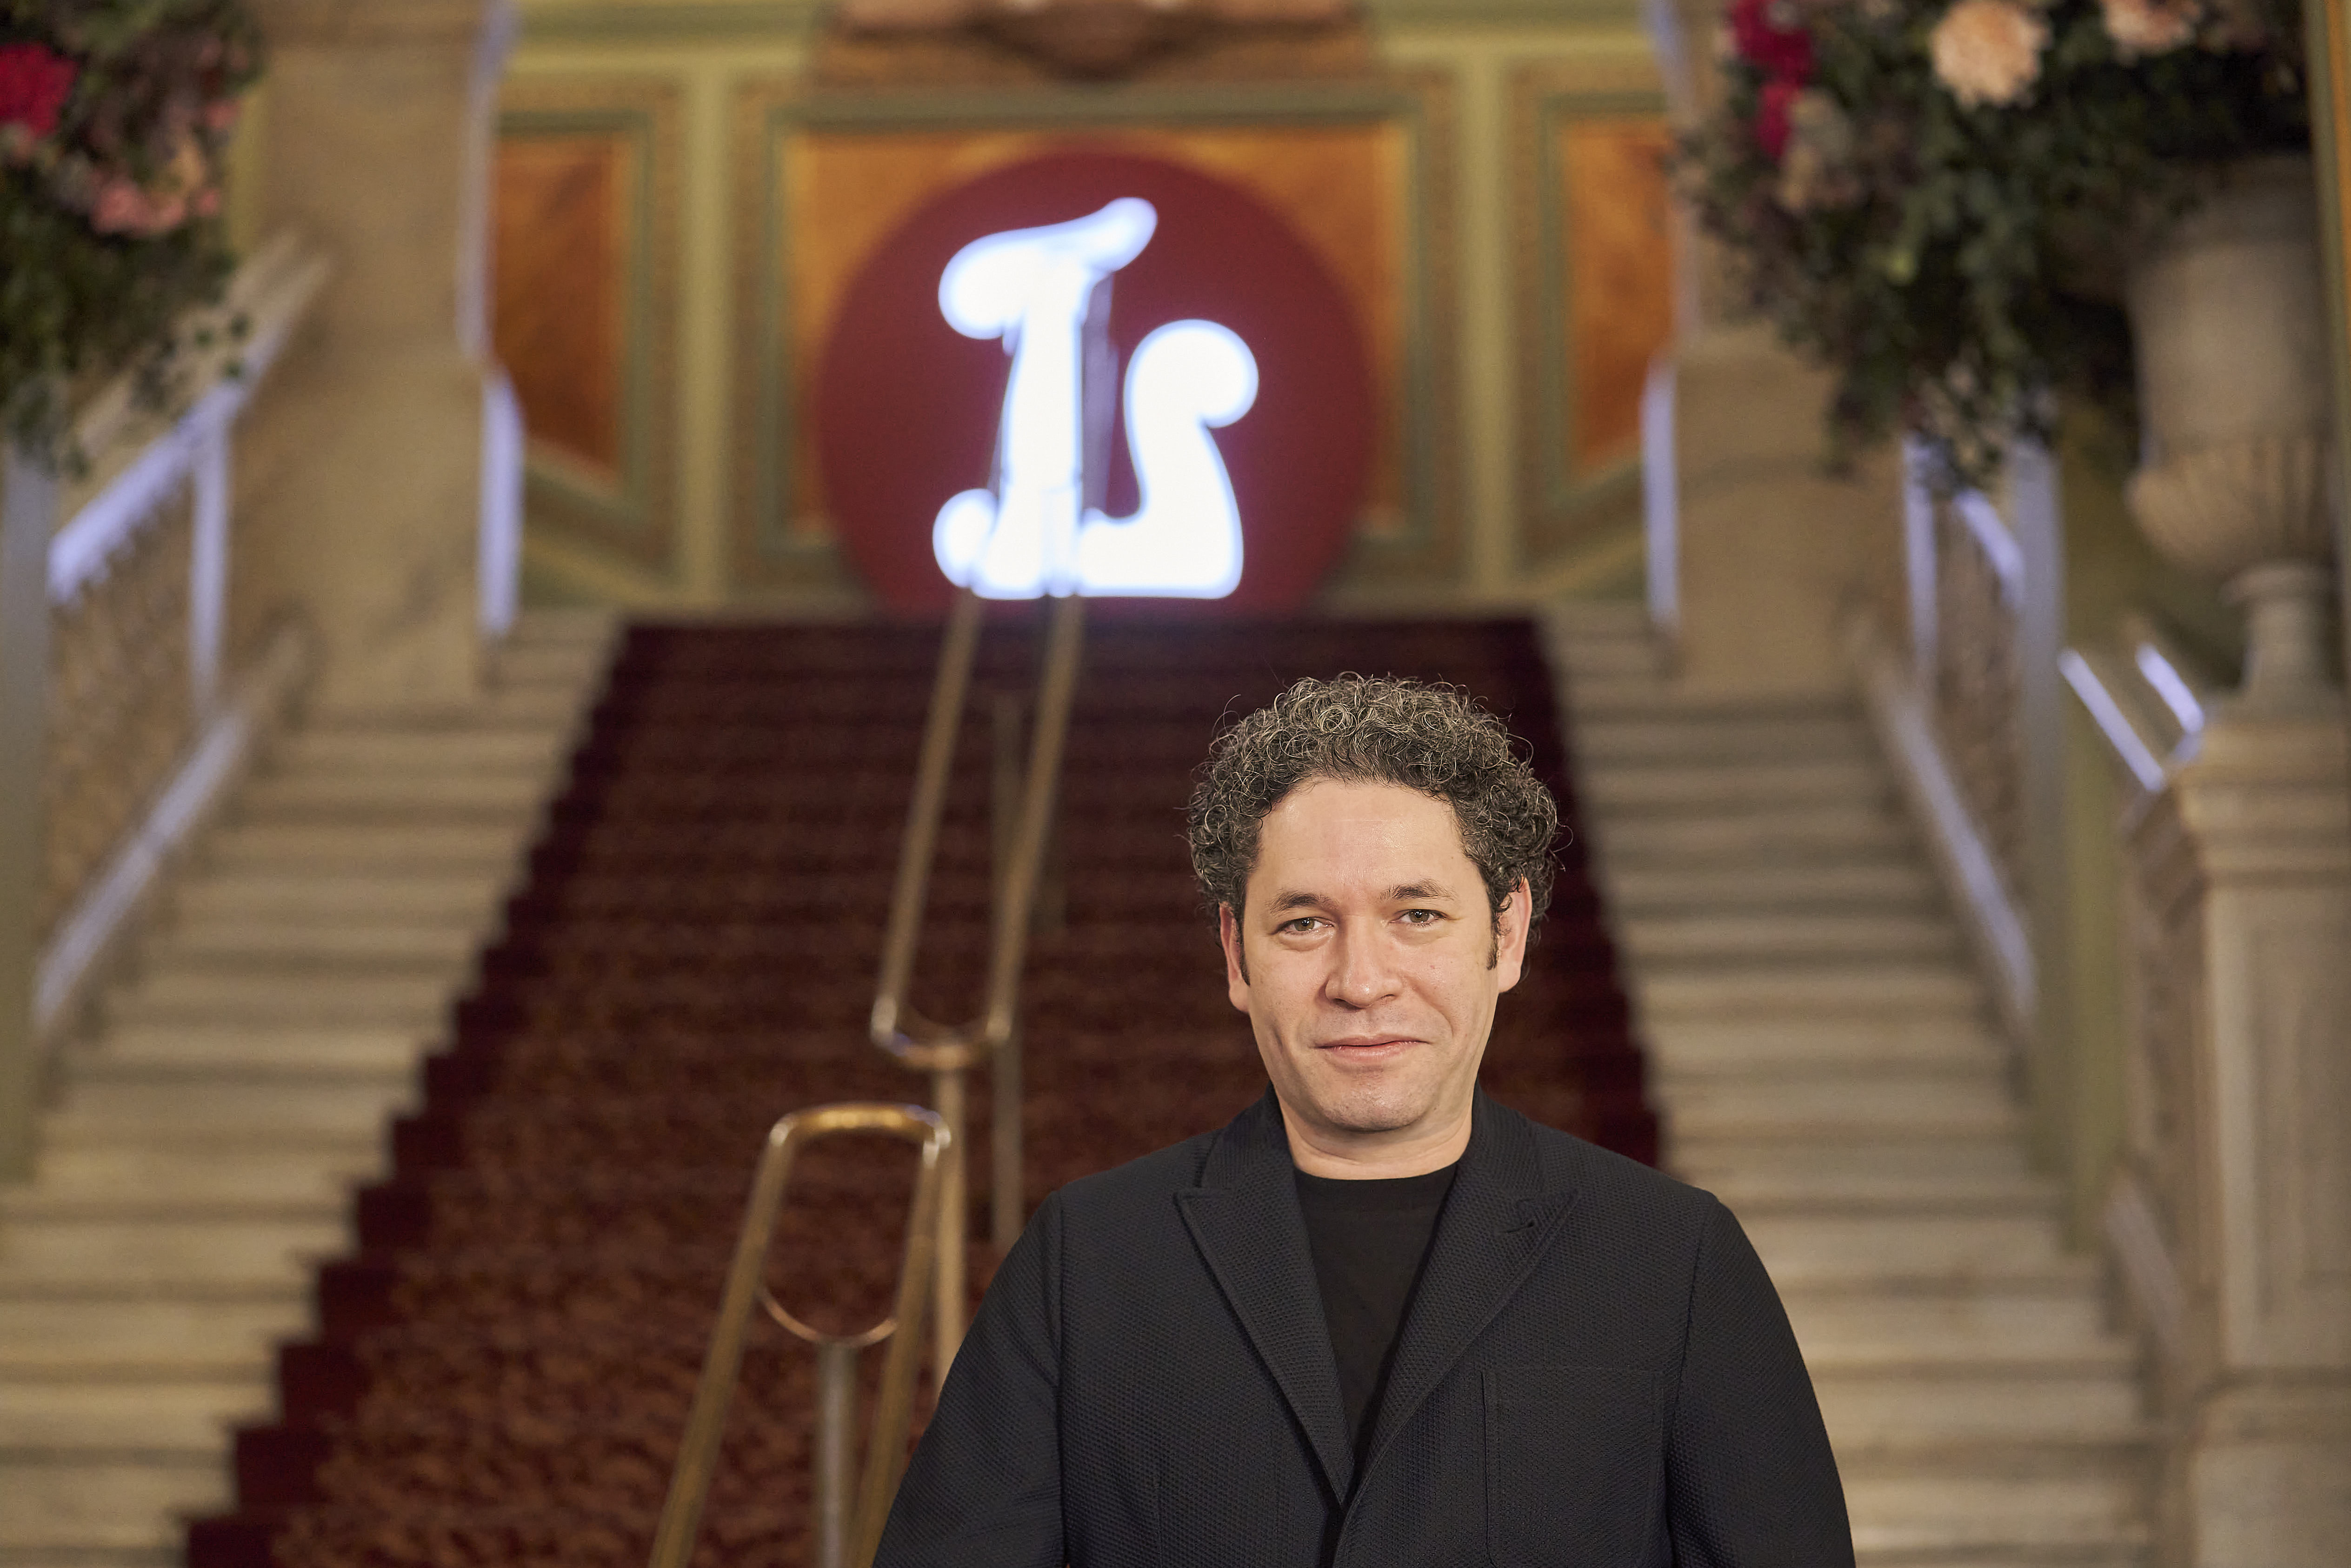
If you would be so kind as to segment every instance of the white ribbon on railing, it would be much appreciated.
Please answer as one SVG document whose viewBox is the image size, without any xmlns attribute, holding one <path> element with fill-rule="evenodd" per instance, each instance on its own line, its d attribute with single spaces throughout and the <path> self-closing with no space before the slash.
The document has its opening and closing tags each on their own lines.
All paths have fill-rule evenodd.
<svg viewBox="0 0 2351 1568">
<path fill-rule="evenodd" d="M 136 418 L 128 376 L 105 390 L 77 426 L 77 439 L 105 479 L 53 536 L 49 552 L 48 591 L 52 603 L 68 604 L 106 571 L 108 563 L 183 483 L 195 479 L 201 537 L 208 508 L 225 529 L 227 503 L 226 434 L 329 273 L 325 260 L 284 234 L 257 250 L 233 278 L 225 302 L 202 314 L 220 341 L 183 368 L 193 398 L 185 412 L 162 433 L 134 446 Z M 225 574 L 225 533 L 208 559 L 199 556 L 198 571 Z M 241 317 L 249 324 L 242 342 L 227 341 L 227 325 Z"/>
<path fill-rule="evenodd" d="M 233 278 L 225 301 L 183 325 L 185 335 L 208 327 L 215 342 L 180 367 L 192 394 L 190 405 L 165 430 L 139 444 L 131 377 L 120 378 L 102 392 L 77 425 L 76 438 L 103 479 L 52 536 L 47 557 L 47 594 L 52 605 L 68 605 L 106 575 L 110 562 L 185 484 L 193 488 L 188 627 L 191 694 L 197 715 L 209 711 L 217 696 L 226 603 L 231 496 L 230 433 L 239 415 L 329 274 L 325 260 L 287 233 L 261 246 Z M 232 340 L 228 327 L 240 319 L 246 325 L 242 339 Z"/>
</svg>

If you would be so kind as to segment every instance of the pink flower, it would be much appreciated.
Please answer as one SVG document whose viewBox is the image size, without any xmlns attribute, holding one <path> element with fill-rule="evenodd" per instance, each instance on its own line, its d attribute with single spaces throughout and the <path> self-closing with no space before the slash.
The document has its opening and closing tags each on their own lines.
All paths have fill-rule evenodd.
<svg viewBox="0 0 2351 1568">
<path fill-rule="evenodd" d="M 50 135 L 78 77 L 78 68 L 72 61 L 36 43 L 22 43 L 0 47 L 0 125 L 22 126 L 36 139 Z"/>
<path fill-rule="evenodd" d="M 225 133 L 235 126 L 241 115 L 241 103 L 235 99 L 219 99 L 208 102 L 203 110 L 201 119 L 204 129 L 215 134 Z"/>
<path fill-rule="evenodd" d="M 130 233 L 145 228 L 153 209 L 145 192 L 131 180 L 118 176 L 108 179 L 100 185 L 92 206 L 90 219 L 92 229 L 100 234 Z"/>
<path fill-rule="evenodd" d="M 1810 32 L 1800 24 L 1788 0 L 1735 0 L 1729 11 L 1729 27 L 1739 54 L 1771 76 L 1809 81 L 1814 68 L 1813 42 Z"/>
<path fill-rule="evenodd" d="M 2011 0 L 1958 0 L 1936 26 L 1928 41 L 1935 74 L 1964 107 L 2002 107 L 2017 102 L 2039 78 L 2042 53 L 2050 39 L 2046 21 Z"/>
<path fill-rule="evenodd" d="M 1803 91 L 1802 83 L 1787 78 L 1779 78 L 1765 83 L 1761 92 L 1759 109 L 1754 126 L 1755 140 L 1766 155 L 1776 162 L 1784 155 L 1791 134 L 1792 110 Z"/>
<path fill-rule="evenodd" d="M 2196 34 L 2201 10 L 2196 0 L 2102 0 L 2104 24 L 2120 58 L 2126 61 L 2169 52 L 2189 43 Z"/>
</svg>

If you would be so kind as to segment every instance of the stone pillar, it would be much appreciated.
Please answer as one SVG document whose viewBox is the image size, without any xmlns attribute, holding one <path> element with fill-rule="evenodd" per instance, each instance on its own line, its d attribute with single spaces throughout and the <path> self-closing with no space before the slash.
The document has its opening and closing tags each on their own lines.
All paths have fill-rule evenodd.
<svg viewBox="0 0 2351 1568">
<path fill-rule="evenodd" d="M 2172 909 L 2147 913 L 2178 936 L 2168 949 L 2201 973 L 2147 988 L 2186 1016 L 2150 1021 L 2155 1038 L 2177 1041 L 2177 1068 L 2156 1074 L 2171 1085 L 2154 1118 L 2169 1124 L 2170 1167 L 2161 1173 L 2183 1290 L 2182 1333 L 2163 1380 L 2173 1439 L 2166 1483 L 2168 1559 L 2195 1568 L 2314 1568 L 2339 1563 L 2351 1535 L 2351 747 L 2340 707 L 2304 703 L 2297 713 L 2255 704 L 2223 712 L 2136 835 L 2141 856 L 2176 868 L 2151 880 L 2177 898 Z"/>
<path fill-rule="evenodd" d="M 439 707 L 463 702 L 477 689 L 481 653 L 475 562 L 484 506 L 486 411 L 497 383 L 486 331 L 486 199 L 496 88 L 514 26 L 510 0 L 256 0 L 272 49 L 265 107 L 262 204 L 267 231 L 291 225 L 328 251 L 337 269 L 300 341 L 280 363 L 239 447 L 245 518 L 238 541 L 240 591 L 262 604 L 298 603 L 316 624 L 323 657 L 317 702 L 336 708 Z"/>
<path fill-rule="evenodd" d="M 1647 432 L 1652 462 L 1670 452 L 1674 471 L 1667 484 L 1652 483 L 1652 570 L 1676 573 L 1677 673 L 1686 691 L 1727 696 L 1843 693 L 1852 685 L 1838 629 L 1844 612 L 1870 589 L 1874 559 L 1898 549 L 1901 497 L 1898 464 L 1891 452 L 1872 455 L 1851 477 L 1832 477 L 1823 469 L 1829 379 L 1781 345 L 1768 326 L 1730 323 L 1731 289 L 1724 256 L 1686 212 L 1677 225 L 1677 331 L 1670 357 L 1670 396 L 1652 398 L 1649 417 L 1669 419 L 1670 430 Z M 1725 11 L 1721 0 L 1648 0 L 1647 17 L 1677 129 L 1690 130 L 1721 100 L 1715 40 Z M 1674 516 L 1653 516 L 1661 495 Z M 1667 535 L 1672 561 L 1656 559 Z"/>
</svg>

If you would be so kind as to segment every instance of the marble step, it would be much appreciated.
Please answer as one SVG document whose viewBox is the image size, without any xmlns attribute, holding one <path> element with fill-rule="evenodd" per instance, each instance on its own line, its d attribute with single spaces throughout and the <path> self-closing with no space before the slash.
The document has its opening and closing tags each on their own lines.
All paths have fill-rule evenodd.
<svg viewBox="0 0 2351 1568">
<path fill-rule="evenodd" d="M 234 1382 L 271 1374 L 277 1343 L 310 1333 L 313 1320 L 308 1280 L 235 1291 L 201 1292 L 185 1287 L 166 1296 L 131 1291 L 67 1290 L 0 1281 L 0 1383 L 75 1379 L 135 1388 L 182 1381 Z"/>
<path fill-rule="evenodd" d="M 1618 818 L 1595 826 L 1594 836 L 1611 864 L 1623 870 L 1697 863 L 1711 868 L 1725 862 L 1767 865 L 1862 860 L 1897 853 L 1915 854 L 1915 838 L 1907 822 L 1892 810 L 1833 806 L 1758 807 L 1749 810 Z"/>
<path fill-rule="evenodd" d="M 239 818 L 252 823 L 339 822 L 393 823 L 482 821 L 519 826 L 534 818 L 548 789 L 543 768 L 509 772 L 308 768 L 256 779 L 238 798 Z"/>
<path fill-rule="evenodd" d="M 274 1208 L 313 1214 L 347 1212 L 351 1187 L 381 1176 L 385 1164 L 381 1128 L 360 1136 L 288 1138 L 281 1128 L 267 1141 L 235 1135 L 172 1136 L 135 1124 L 58 1127 L 44 1139 L 36 1183 L 10 1193 L 5 1205 L 57 1213 L 130 1212 Z"/>
<path fill-rule="evenodd" d="M 67 1457 L 46 1460 L 20 1452 L 0 1452 L 0 1564 L 19 1568 L 14 1558 L 44 1552 L 72 1552 L 71 1562 L 113 1562 L 85 1555 L 95 1550 L 178 1553 L 183 1545 L 185 1516 L 221 1511 L 230 1504 L 234 1485 L 218 1455 L 140 1461 Z"/>
<path fill-rule="evenodd" d="M 1553 646 L 1565 654 L 1564 664 L 1579 677 L 1632 674 L 1656 678 L 1667 673 L 1665 648 L 1645 625 L 1637 629 L 1577 632 L 1556 634 Z"/>
<path fill-rule="evenodd" d="M 2070 1439 L 2113 1442 L 2142 1434 L 2141 1395 L 2136 1378 L 2122 1371 L 2086 1370 L 2069 1374 L 2049 1368 L 1984 1363 L 1965 1366 L 1842 1367 L 1830 1364 L 1812 1367 L 1813 1380 L 1833 1445 L 1840 1454 L 1894 1442 L 1914 1444 L 1964 1438 L 2022 1444 Z"/>
<path fill-rule="evenodd" d="M 1709 765 L 1681 759 L 1668 765 L 1617 766 L 1587 770 L 1581 795 L 1586 807 L 1611 813 L 1613 821 L 1637 821 L 1653 815 L 1722 810 L 1732 811 L 1792 805 L 1840 805 L 1863 810 L 1883 810 L 1896 800 L 1893 783 L 1883 766 L 1865 756 L 1824 760 L 1811 758 L 1727 761 Z"/>
<path fill-rule="evenodd" d="M 219 830 L 207 841 L 204 857 L 207 865 L 227 871 L 290 870 L 319 876 L 445 874 L 509 874 L 523 843 L 522 830 L 510 824 L 344 825 L 237 822 Z"/>
<path fill-rule="evenodd" d="M 1670 1166 L 1678 1177 L 1707 1189 L 1741 1216 L 1789 1211 L 1864 1213 L 1875 1208 L 1905 1212 L 2052 1206 L 2053 1187 L 2031 1172 L 2013 1136 L 1929 1140 L 1899 1134 L 1777 1140 L 1699 1136 L 1675 1122 L 1669 1124 Z"/>
<path fill-rule="evenodd" d="M 1847 1482 L 1846 1498 L 1857 1560 L 1874 1564 L 1985 1563 L 1985 1553 L 2006 1553 L 1989 1562 L 2081 1563 L 2080 1551 L 2109 1554 L 2088 1561 L 2116 1561 L 2111 1552 L 2143 1551 L 2151 1540 L 2145 1521 L 2146 1487 L 2135 1475 L 1991 1479 L 1865 1478 Z"/>
<path fill-rule="evenodd" d="M 1985 1004 L 1980 981 L 1957 964 L 1884 963 L 1870 965 L 1692 966 L 1664 973 L 1636 967 L 1634 988 L 1646 1018 L 1759 1019 L 1782 1019 L 1867 1016 L 1891 1019 L 1970 1018 L 1980 1016 Z"/>
<path fill-rule="evenodd" d="M 1783 1303 L 1810 1365 L 1855 1369 L 1875 1364 L 2044 1364 L 2119 1370 L 2131 1365 L 2137 1351 L 2106 1327 L 2105 1301 L 2095 1291 L 1959 1289 L 1939 1292 L 1789 1291 Z"/>
<path fill-rule="evenodd" d="M 1651 863 L 1622 864 L 1604 857 L 1599 874 L 1613 914 L 1620 919 L 1661 913 L 1759 913 L 1785 915 L 1809 912 L 1921 912 L 1944 910 L 1945 899 L 1932 872 L 1913 854 L 1870 854 L 1761 865 Z"/>
<path fill-rule="evenodd" d="M 444 776 L 460 774 L 548 780 L 566 759 L 569 747 L 568 737 L 556 730 L 514 730 L 458 727 L 404 730 L 366 725 L 312 728 L 286 738 L 272 753 L 272 771 L 257 783 L 275 783 L 279 778 Z"/>
<path fill-rule="evenodd" d="M 570 737 L 583 718 L 583 701 L 590 682 L 560 681 L 497 682 L 468 712 L 469 717 L 485 726 L 534 730 Z"/>
<path fill-rule="evenodd" d="M 1630 715 L 1592 719 L 1575 726 L 1574 751 L 1587 782 L 1601 782 L 1617 771 L 1675 762 L 1708 768 L 1777 762 L 1835 760 L 1879 765 L 1877 749 L 1865 722 L 1850 709 L 1843 707 L 1788 717 L 1718 717 L 1703 720 Z"/>
<path fill-rule="evenodd" d="M 302 1025 L 425 1028 L 440 1023 L 451 998 L 469 978 L 464 970 L 445 965 L 425 969 L 353 974 L 325 965 L 271 967 L 175 960 L 162 956 L 128 994 L 108 1004 L 108 1020 L 132 1027 L 153 1024 L 247 1021 L 274 1028 Z"/>
<path fill-rule="evenodd" d="M 340 968 L 372 972 L 399 969 L 459 973 L 473 962 L 485 922 L 475 920 L 438 923 L 369 919 L 329 922 L 314 918 L 240 916 L 187 924 L 169 936 L 161 950 L 173 960 L 258 961 L 288 965 L 334 965 Z"/>
<path fill-rule="evenodd" d="M 250 1139 L 290 1147 L 328 1139 L 349 1144 L 379 1139 L 388 1118 L 411 1107 L 421 1089 L 413 1081 L 395 1085 L 372 1082 L 102 1082 L 76 1086 L 50 1123 L 57 1135 L 70 1141 L 78 1131 L 105 1129 L 126 1140 L 181 1129 L 214 1142 Z"/>
<path fill-rule="evenodd" d="M 1988 1065 L 1983 1070 L 1877 1076 L 1848 1072 L 1674 1083 L 1669 1098 L 1677 1135 L 1696 1138 L 1832 1138 L 1840 1136 L 1993 1138 L 2021 1134 L 2021 1116 L 2001 1077 Z"/>
<path fill-rule="evenodd" d="M 1644 1032 L 1661 1079 L 1694 1084 L 1717 1077 L 1728 1080 L 1803 1071 L 1841 1071 L 1886 1073 L 1908 1070 L 1938 1071 L 1957 1067 L 2004 1070 L 2009 1052 L 2003 1040 L 1981 1019 L 1939 1012 L 1925 1016 L 1763 1018 L 1670 1016 L 1650 1011 Z"/>
<path fill-rule="evenodd" d="M 1947 1287 L 1954 1281 L 2039 1283 L 2094 1277 L 2092 1261 L 2062 1254 L 2057 1228 L 2042 1215 L 1761 1215 L 1741 1220 L 1743 1228 L 1774 1281 L 1782 1290 L 1827 1285 L 1900 1289 L 1911 1284 Z"/>
<path fill-rule="evenodd" d="M 1918 911 L 1855 913 L 1763 913 L 1640 915 L 1623 920 L 1619 934 L 1622 946 L 1643 965 L 1668 966 L 1680 962 L 1716 960 L 1897 958 L 1957 958 L 1960 953 L 1959 935 L 1951 921 L 1938 913 Z"/>
<path fill-rule="evenodd" d="M 12 1211 L 0 1225 L 0 1281 L 29 1287 L 51 1284 L 80 1288 L 171 1291 L 183 1285 L 266 1287 L 284 1282 L 306 1285 L 315 1260 L 348 1251 L 350 1233 L 344 1215 L 271 1222 L 249 1218 L 46 1218 Z"/>
<path fill-rule="evenodd" d="M 382 1084 L 404 1083 L 436 1037 L 438 1030 L 350 1026 L 308 1027 L 214 1022 L 174 1025 L 142 1024 L 110 1030 L 102 1044 L 69 1058 L 74 1082 L 153 1082 L 181 1077 L 220 1081 L 355 1081 Z"/>
<path fill-rule="evenodd" d="M 486 931 L 497 917 L 512 868 L 501 865 L 496 871 L 448 873 L 390 873 L 362 876 L 308 873 L 298 868 L 212 873 L 193 879 L 175 895 L 174 914 L 179 932 L 195 934 L 213 922 L 287 921 L 324 926 L 358 923 L 413 924 Z"/>
<path fill-rule="evenodd" d="M 78 1378 L 0 1378 L 0 1456 L 14 1452 L 93 1456 L 201 1456 L 216 1461 L 235 1426 L 267 1420 L 277 1409 L 274 1379 L 264 1370 L 244 1377 L 207 1377 L 176 1381 L 94 1382 Z"/>
</svg>

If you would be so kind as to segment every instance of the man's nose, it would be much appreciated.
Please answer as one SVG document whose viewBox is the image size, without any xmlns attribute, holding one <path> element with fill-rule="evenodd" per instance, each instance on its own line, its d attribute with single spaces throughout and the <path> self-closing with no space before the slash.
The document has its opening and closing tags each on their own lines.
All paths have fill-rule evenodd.
<svg viewBox="0 0 2351 1568">
<path fill-rule="evenodd" d="M 1398 988 L 1390 945 L 1381 940 L 1377 934 L 1343 931 L 1339 935 L 1328 990 L 1333 998 L 1357 1009 L 1371 1007 L 1393 996 Z"/>
</svg>

